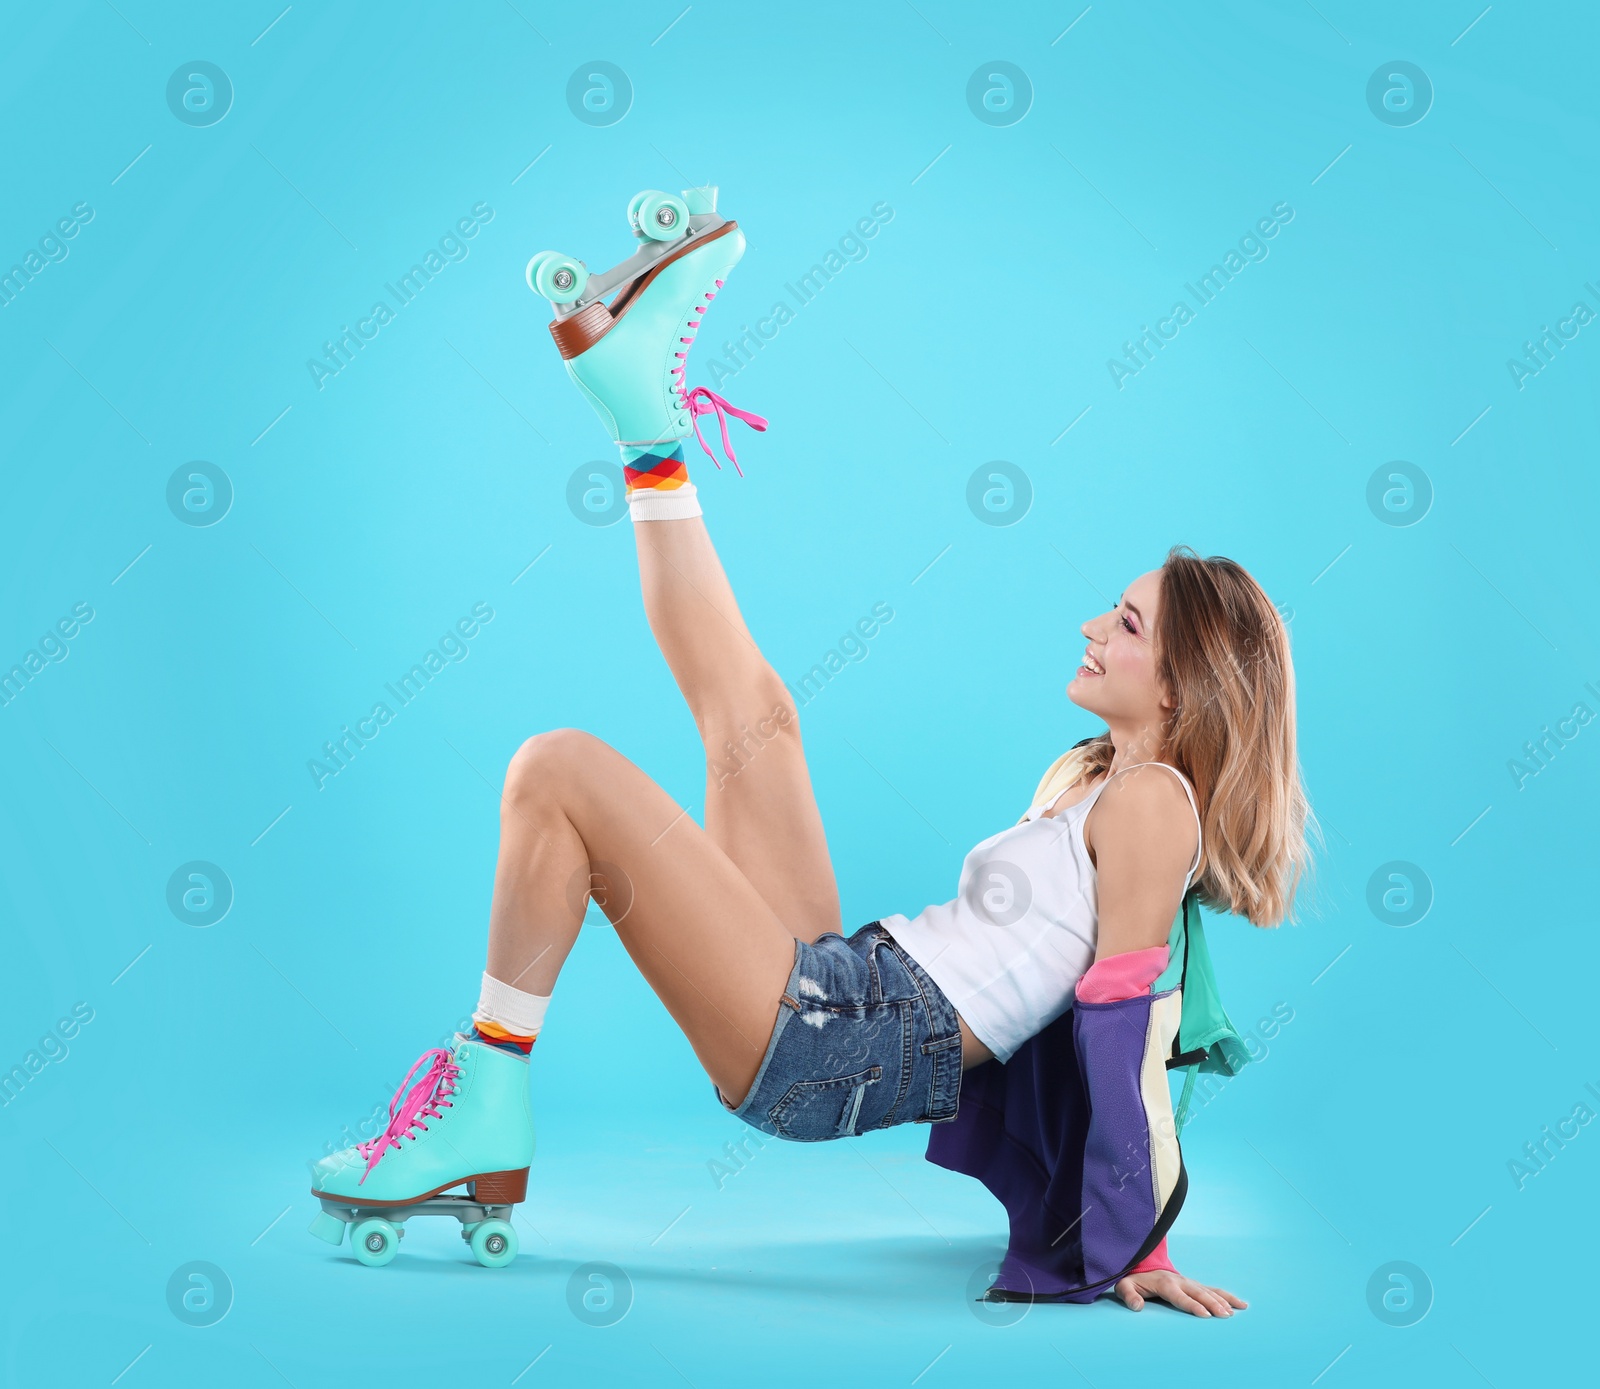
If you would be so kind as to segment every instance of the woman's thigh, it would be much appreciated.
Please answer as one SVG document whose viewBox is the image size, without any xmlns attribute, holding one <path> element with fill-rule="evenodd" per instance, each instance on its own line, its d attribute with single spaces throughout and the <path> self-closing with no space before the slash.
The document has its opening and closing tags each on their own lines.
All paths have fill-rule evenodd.
<svg viewBox="0 0 1600 1389">
<path fill-rule="evenodd" d="M 741 870 L 673 798 L 627 758 L 598 739 L 571 729 L 535 739 L 539 778 L 583 841 L 593 874 L 606 879 L 607 890 L 596 898 L 637 966 L 686 1035 L 710 1078 L 730 1098 L 745 1095 L 764 1056 L 795 956 L 796 939 Z"/>
<path fill-rule="evenodd" d="M 707 780 L 705 818 L 707 832 L 753 884 L 793 936 L 811 942 L 824 933 L 841 931 L 839 898 L 822 820 L 816 803 L 794 704 L 780 680 L 770 675 L 745 704 L 743 717 L 723 712 L 706 724 Z"/>
</svg>

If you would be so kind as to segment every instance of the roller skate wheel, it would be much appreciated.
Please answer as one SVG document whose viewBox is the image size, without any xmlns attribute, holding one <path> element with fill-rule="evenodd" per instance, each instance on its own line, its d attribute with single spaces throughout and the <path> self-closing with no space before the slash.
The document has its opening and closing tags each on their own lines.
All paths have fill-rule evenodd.
<svg viewBox="0 0 1600 1389">
<path fill-rule="evenodd" d="M 525 271 L 525 279 L 531 291 L 537 293 L 534 277 L 537 269 L 541 263 L 558 253 L 546 250 L 537 253 L 528 261 Z"/>
<path fill-rule="evenodd" d="M 351 1232 L 351 1246 L 358 1260 L 369 1267 L 379 1267 L 385 1265 L 394 1258 L 398 1250 L 400 1232 L 390 1221 L 375 1217 L 361 1221 L 353 1226 Z"/>
<path fill-rule="evenodd" d="M 347 1223 L 324 1211 L 315 1216 L 309 1228 L 309 1233 L 333 1245 L 337 1246 L 342 1243 Z"/>
<path fill-rule="evenodd" d="M 571 257 L 547 251 L 535 257 L 530 262 L 526 272 L 527 281 L 535 291 L 556 304 L 565 304 L 577 299 L 583 293 L 589 275 L 582 263 Z"/>
<path fill-rule="evenodd" d="M 471 1235 L 470 1242 L 474 1256 L 481 1265 L 488 1268 L 500 1268 L 508 1264 L 515 1258 L 518 1248 L 518 1240 L 515 1230 L 507 1221 L 490 1219 L 476 1225 Z"/>
<path fill-rule="evenodd" d="M 645 190 L 635 194 L 630 200 L 627 209 L 627 220 L 634 234 L 642 239 L 643 235 L 637 215 L 640 204 L 646 197 L 650 196 L 650 190 Z"/>
<path fill-rule="evenodd" d="M 655 241 L 672 241 L 686 234 L 688 227 L 688 208 L 682 197 L 658 191 L 650 191 L 639 196 L 632 217 L 639 235 Z"/>
</svg>

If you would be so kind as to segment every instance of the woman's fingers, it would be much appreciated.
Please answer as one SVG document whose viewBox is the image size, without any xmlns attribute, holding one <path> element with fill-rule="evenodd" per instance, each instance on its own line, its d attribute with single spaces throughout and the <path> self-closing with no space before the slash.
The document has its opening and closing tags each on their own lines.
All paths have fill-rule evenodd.
<svg viewBox="0 0 1600 1389">
<path fill-rule="evenodd" d="M 1132 1311 L 1142 1310 L 1147 1298 L 1156 1298 L 1187 1314 L 1199 1317 L 1229 1318 L 1235 1309 L 1245 1309 L 1248 1304 L 1227 1290 L 1202 1284 L 1177 1274 L 1165 1271 L 1153 1271 L 1146 1274 L 1127 1276 L 1116 1285 L 1116 1293 Z"/>
<path fill-rule="evenodd" d="M 1175 1278 L 1162 1288 L 1159 1294 L 1164 1300 L 1177 1309 L 1198 1317 L 1207 1318 L 1213 1315 L 1209 1307 L 1192 1295 L 1189 1290 L 1201 1291 L 1200 1286 L 1187 1279 Z"/>
<path fill-rule="evenodd" d="M 1184 1279 L 1184 1290 L 1205 1306 L 1212 1315 L 1222 1317 L 1232 1316 L 1232 1310 L 1227 1302 L 1216 1289 Z"/>
<path fill-rule="evenodd" d="M 1146 1274 L 1127 1277 L 1117 1285 L 1117 1291 L 1129 1308 L 1138 1312 L 1145 1304 L 1145 1295 L 1165 1301 L 1174 1307 L 1195 1316 L 1208 1317 L 1213 1315 L 1208 1308 L 1185 1291 L 1185 1285 L 1198 1290 L 1199 1286 L 1174 1274 L 1162 1270 Z"/>
</svg>

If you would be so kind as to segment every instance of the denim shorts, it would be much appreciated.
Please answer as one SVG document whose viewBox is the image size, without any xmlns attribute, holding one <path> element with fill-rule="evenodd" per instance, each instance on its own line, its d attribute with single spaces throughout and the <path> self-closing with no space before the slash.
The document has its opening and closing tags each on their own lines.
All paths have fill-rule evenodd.
<svg viewBox="0 0 1600 1389">
<path fill-rule="evenodd" d="M 830 931 L 813 942 L 796 941 L 795 962 L 782 997 L 774 1029 L 750 1092 L 737 1108 L 717 1094 L 724 1107 L 761 1132 L 792 1141 L 824 1141 L 909 1122 L 944 1123 L 956 1117 L 962 1074 L 962 1044 L 956 1011 L 936 984 L 879 923 L 873 921 L 847 938 Z"/>
</svg>

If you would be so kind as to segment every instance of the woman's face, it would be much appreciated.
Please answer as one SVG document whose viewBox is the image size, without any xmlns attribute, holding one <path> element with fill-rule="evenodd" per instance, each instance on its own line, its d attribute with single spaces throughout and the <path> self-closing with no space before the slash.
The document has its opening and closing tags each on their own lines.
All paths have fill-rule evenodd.
<svg viewBox="0 0 1600 1389">
<path fill-rule="evenodd" d="M 1127 587 L 1115 608 L 1084 623 L 1081 630 L 1088 643 L 1084 657 L 1065 691 L 1073 703 L 1105 720 L 1114 733 L 1163 728 L 1169 703 L 1157 681 L 1154 635 L 1161 594 L 1161 573 L 1158 569 L 1140 576 Z"/>
</svg>

